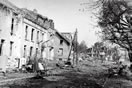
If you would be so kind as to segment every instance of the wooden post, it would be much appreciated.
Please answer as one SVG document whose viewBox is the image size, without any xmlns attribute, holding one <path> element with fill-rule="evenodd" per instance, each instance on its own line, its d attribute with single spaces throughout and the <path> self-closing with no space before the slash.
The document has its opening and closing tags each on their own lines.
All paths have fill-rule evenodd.
<svg viewBox="0 0 132 88">
<path fill-rule="evenodd" d="M 76 35 L 75 39 L 76 43 L 76 67 L 78 64 L 78 40 L 77 29 L 76 30 Z"/>
<path fill-rule="evenodd" d="M 68 56 L 68 60 L 70 57 L 72 49 L 74 52 L 73 53 L 73 57 L 72 61 L 73 67 L 76 63 L 75 64 L 76 60 L 76 56 L 74 55 L 76 55 L 75 51 L 76 45 L 72 44 L 75 42 L 76 42 L 76 30 L 73 37 L 73 38 L 71 42 L 70 49 Z"/>
<path fill-rule="evenodd" d="M 73 67 L 75 64 L 75 52 L 73 52 Z M 73 49 L 74 49 L 74 48 L 73 47 Z"/>
<path fill-rule="evenodd" d="M 92 53 L 91 51 L 92 55 L 92 59 L 93 57 L 93 45 L 92 48 Z"/>
</svg>

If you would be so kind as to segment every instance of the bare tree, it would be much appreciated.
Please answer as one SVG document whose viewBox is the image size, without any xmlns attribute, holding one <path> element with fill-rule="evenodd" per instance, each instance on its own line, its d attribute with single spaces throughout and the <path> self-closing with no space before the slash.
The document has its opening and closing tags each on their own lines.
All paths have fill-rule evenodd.
<svg viewBox="0 0 132 88">
<path fill-rule="evenodd" d="M 79 52 L 85 53 L 87 49 L 87 46 L 85 42 L 86 41 L 82 41 L 78 46 L 78 52 L 81 53 Z"/>
<path fill-rule="evenodd" d="M 96 7 L 100 7 L 99 11 L 98 20 L 99 20 L 98 23 L 102 30 L 103 37 L 101 37 L 105 40 L 108 40 L 112 42 L 112 43 L 116 43 L 117 44 L 123 48 L 125 48 L 128 52 L 129 58 L 132 63 L 132 8 L 130 2 L 130 0 L 97 0 L 95 5 Z"/>
</svg>

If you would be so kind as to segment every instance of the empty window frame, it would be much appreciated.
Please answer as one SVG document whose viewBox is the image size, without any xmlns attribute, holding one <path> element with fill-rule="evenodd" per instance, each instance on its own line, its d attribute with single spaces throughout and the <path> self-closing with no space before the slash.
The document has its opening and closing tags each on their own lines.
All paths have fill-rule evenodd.
<svg viewBox="0 0 132 88">
<path fill-rule="evenodd" d="M 36 38 L 38 44 L 39 42 L 39 31 L 37 31 L 37 40 Z"/>
<path fill-rule="evenodd" d="M 28 46 L 24 45 L 24 54 L 23 56 L 25 59 L 26 55 L 26 47 Z"/>
<path fill-rule="evenodd" d="M 14 31 L 14 18 L 12 18 L 11 25 L 11 35 L 13 35 Z"/>
<path fill-rule="evenodd" d="M 27 39 L 28 33 L 28 26 L 26 24 L 25 31 L 25 39 Z"/>
<path fill-rule="evenodd" d="M 38 52 L 38 48 L 36 48 L 36 55 Z"/>
<path fill-rule="evenodd" d="M 13 43 L 15 43 L 11 41 L 10 44 L 10 56 L 12 56 L 13 50 Z"/>
<path fill-rule="evenodd" d="M 60 40 L 60 45 L 63 45 L 63 40 Z"/>
<path fill-rule="evenodd" d="M 33 47 L 30 47 L 30 56 L 32 56 Z"/>
<path fill-rule="evenodd" d="M 42 41 L 44 41 L 44 33 L 42 33 Z"/>
<path fill-rule="evenodd" d="M 62 61 L 62 58 L 59 58 L 59 61 Z"/>
<path fill-rule="evenodd" d="M 6 41 L 2 39 L 0 43 L 0 57 L 3 53 L 3 49 L 4 41 Z"/>
<path fill-rule="evenodd" d="M 59 48 L 58 55 L 62 56 L 63 54 L 63 48 Z"/>
<path fill-rule="evenodd" d="M 31 41 L 33 41 L 34 37 L 34 29 L 32 29 L 31 34 Z"/>
</svg>

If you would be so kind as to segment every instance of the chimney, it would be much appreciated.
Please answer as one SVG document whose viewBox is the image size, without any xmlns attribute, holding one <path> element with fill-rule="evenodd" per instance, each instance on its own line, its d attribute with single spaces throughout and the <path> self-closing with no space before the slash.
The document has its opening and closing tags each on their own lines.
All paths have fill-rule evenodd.
<svg viewBox="0 0 132 88">
<path fill-rule="evenodd" d="M 32 10 L 34 11 L 32 12 L 37 13 L 37 10 L 35 9 Z"/>
<path fill-rule="evenodd" d="M 50 26 L 53 30 L 54 28 L 54 23 L 52 19 L 49 20 L 50 24 Z"/>
</svg>

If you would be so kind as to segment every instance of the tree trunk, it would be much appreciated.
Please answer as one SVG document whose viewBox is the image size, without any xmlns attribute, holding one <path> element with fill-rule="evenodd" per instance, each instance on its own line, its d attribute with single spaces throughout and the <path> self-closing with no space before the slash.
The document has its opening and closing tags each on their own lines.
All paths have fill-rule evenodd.
<svg viewBox="0 0 132 88">
<path fill-rule="evenodd" d="M 128 51 L 128 54 L 130 62 L 132 62 L 132 51 Z"/>
<path fill-rule="evenodd" d="M 132 51 L 128 51 L 128 54 L 130 62 L 132 62 Z M 132 65 L 130 65 L 130 70 L 132 73 Z"/>
</svg>

